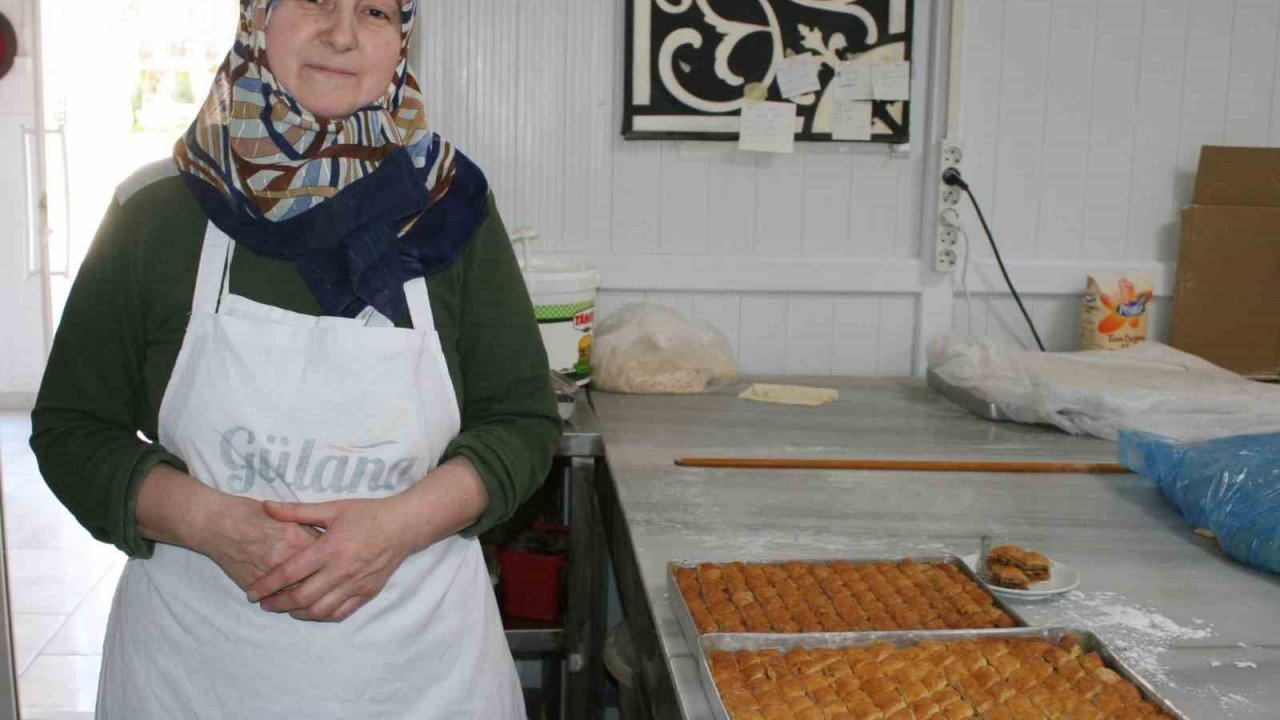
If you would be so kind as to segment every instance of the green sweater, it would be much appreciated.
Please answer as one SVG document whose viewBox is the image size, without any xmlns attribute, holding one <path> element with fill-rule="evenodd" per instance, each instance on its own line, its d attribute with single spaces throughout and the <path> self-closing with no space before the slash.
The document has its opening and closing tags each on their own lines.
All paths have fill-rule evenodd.
<svg viewBox="0 0 1280 720">
<path fill-rule="evenodd" d="M 122 185 L 75 280 L 59 326 L 33 413 L 31 443 L 43 476 L 55 494 L 96 539 L 114 544 L 131 556 L 149 557 L 154 545 L 139 534 L 133 505 L 142 479 L 159 462 L 187 471 L 184 461 L 157 444 L 139 438 L 157 438 L 158 411 L 190 318 L 198 261 L 207 224 L 206 216 L 171 163 L 158 163 L 141 170 Z M 446 449 L 445 459 L 463 455 L 475 465 L 489 493 L 489 507 L 466 534 L 477 534 L 508 517 L 543 481 L 562 428 L 549 382 L 548 365 L 531 305 L 504 226 L 490 196 L 490 212 L 455 265 L 427 279 L 431 307 L 461 411 L 461 431 Z M 240 245 L 233 257 L 230 291 L 256 301 L 316 317 L 323 312 L 291 261 L 266 258 Z"/>
</svg>

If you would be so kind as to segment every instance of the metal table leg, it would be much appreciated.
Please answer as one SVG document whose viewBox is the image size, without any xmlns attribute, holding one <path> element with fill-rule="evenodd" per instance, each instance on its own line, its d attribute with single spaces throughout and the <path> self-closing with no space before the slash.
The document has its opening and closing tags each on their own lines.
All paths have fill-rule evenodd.
<svg viewBox="0 0 1280 720">
<path fill-rule="evenodd" d="M 542 667 L 542 692 L 544 700 L 545 716 L 548 720 L 563 717 L 562 690 L 562 675 L 563 665 L 559 656 L 544 656 L 541 661 Z"/>
<path fill-rule="evenodd" d="M 636 690 L 645 718 L 679 718 L 681 714 L 673 683 L 662 655 L 656 623 L 646 600 L 632 541 L 607 464 L 601 461 L 601 467 L 595 488 L 599 501 L 601 526 L 606 535 L 609 551 L 612 558 L 620 597 L 638 664 Z"/>
<path fill-rule="evenodd" d="M 605 547 L 595 486 L 604 464 L 599 458 L 574 457 L 568 471 L 568 503 L 570 519 L 570 564 L 566 613 L 566 662 L 565 717 L 574 720 L 583 719 L 596 720 L 602 717 L 605 703 L 604 686 L 603 648 L 605 637 L 604 618 L 606 598 Z"/>
</svg>

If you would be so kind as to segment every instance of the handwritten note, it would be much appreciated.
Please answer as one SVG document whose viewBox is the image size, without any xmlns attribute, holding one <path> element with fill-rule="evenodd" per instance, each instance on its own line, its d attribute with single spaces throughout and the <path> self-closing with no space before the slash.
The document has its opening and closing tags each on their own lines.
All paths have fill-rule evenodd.
<svg viewBox="0 0 1280 720">
<path fill-rule="evenodd" d="M 849 100 L 836 97 L 832 106 L 832 139 L 839 141 L 866 141 L 871 139 L 872 125 L 872 101 L 860 100 Z"/>
<path fill-rule="evenodd" d="M 872 72 L 872 64 L 859 60 L 841 64 L 832 81 L 831 91 L 836 99 L 853 100 L 869 100 L 874 99 Z"/>
<path fill-rule="evenodd" d="M 789 98 L 819 91 L 821 86 L 818 76 L 818 65 L 813 55 L 809 53 L 785 57 L 777 66 L 777 80 L 782 98 Z"/>
<path fill-rule="evenodd" d="M 789 102 L 758 101 L 744 103 L 741 113 L 741 125 L 738 149 L 760 152 L 785 153 L 793 153 L 796 118 L 796 106 Z"/>
<path fill-rule="evenodd" d="M 910 92 L 910 61 L 888 61 L 874 64 L 872 72 L 872 81 L 874 98 L 878 100 L 909 100 Z"/>
</svg>

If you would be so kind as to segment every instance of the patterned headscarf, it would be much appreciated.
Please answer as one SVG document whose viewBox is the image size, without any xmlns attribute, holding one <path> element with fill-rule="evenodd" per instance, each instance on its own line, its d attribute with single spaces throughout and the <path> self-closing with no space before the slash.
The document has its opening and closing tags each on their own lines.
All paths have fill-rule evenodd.
<svg viewBox="0 0 1280 720">
<path fill-rule="evenodd" d="M 240 18 L 235 43 L 215 76 L 212 90 L 195 121 L 174 148 L 175 162 L 211 220 L 238 242 L 265 256 L 292 259 L 327 314 L 353 317 L 368 304 L 394 320 L 407 313 L 401 285 L 410 278 L 430 274 L 451 264 L 487 212 L 487 185 L 479 169 L 428 127 L 422 91 L 408 65 L 409 38 L 418 10 L 418 0 L 400 0 L 401 45 L 399 62 L 383 97 L 342 119 L 320 119 L 297 103 L 272 75 L 266 59 L 266 28 L 280 0 L 240 0 Z"/>
</svg>

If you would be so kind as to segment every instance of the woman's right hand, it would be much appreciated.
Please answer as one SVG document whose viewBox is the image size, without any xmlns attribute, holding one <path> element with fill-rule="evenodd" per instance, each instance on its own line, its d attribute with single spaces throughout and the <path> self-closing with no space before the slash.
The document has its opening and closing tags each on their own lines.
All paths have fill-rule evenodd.
<svg viewBox="0 0 1280 720">
<path fill-rule="evenodd" d="M 316 541 L 322 534 L 310 526 L 276 520 L 267 515 L 262 502 L 255 499 L 225 494 L 168 465 L 160 464 L 154 467 L 142 481 L 135 503 L 135 514 L 142 536 L 155 541 L 180 546 L 208 556 L 244 591 L 258 579 Z"/>
<path fill-rule="evenodd" d="M 242 497 L 224 496 L 223 509 L 216 522 L 211 523 L 197 549 L 215 562 L 229 578 L 243 590 L 247 590 L 257 580 L 315 542 L 323 534 L 318 530 L 308 526 L 278 521 L 268 516 L 261 501 Z"/>
</svg>

